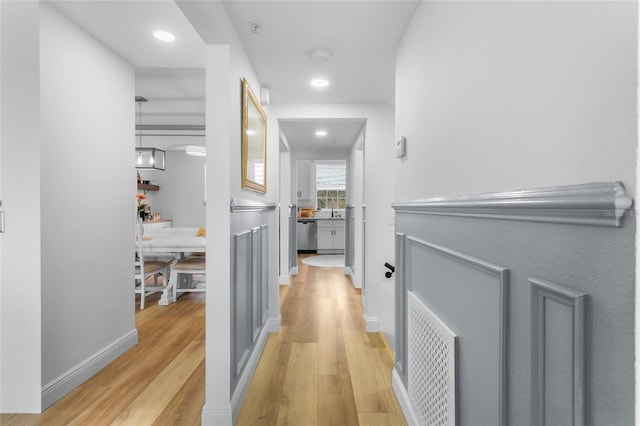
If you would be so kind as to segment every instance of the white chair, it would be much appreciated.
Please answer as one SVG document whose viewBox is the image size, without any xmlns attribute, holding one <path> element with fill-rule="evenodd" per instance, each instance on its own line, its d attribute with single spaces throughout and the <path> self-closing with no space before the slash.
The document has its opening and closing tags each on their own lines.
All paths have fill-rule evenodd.
<svg viewBox="0 0 640 426">
<path fill-rule="evenodd" d="M 192 284 L 194 275 L 205 275 L 206 271 L 206 256 L 195 256 L 179 260 L 175 263 L 171 269 L 171 273 L 169 282 L 173 289 L 173 301 L 176 302 L 177 300 L 178 293 L 195 292 L 205 292 L 205 288 L 200 288 L 190 285 L 186 287 L 179 288 L 179 283 L 178 278 L 182 275 L 191 275 L 192 280 L 188 281 L 188 284 Z"/>
<path fill-rule="evenodd" d="M 151 294 L 163 291 L 167 288 L 171 267 L 171 262 L 159 260 L 146 260 L 144 254 L 142 246 L 142 234 L 139 226 L 136 226 L 136 248 L 135 271 L 135 293 L 140 295 L 140 310 L 144 309 L 145 305 L 145 298 Z M 153 285 L 147 285 L 146 281 L 149 277 L 153 277 Z M 162 284 L 160 284 L 158 279 L 161 274 L 162 278 Z"/>
</svg>

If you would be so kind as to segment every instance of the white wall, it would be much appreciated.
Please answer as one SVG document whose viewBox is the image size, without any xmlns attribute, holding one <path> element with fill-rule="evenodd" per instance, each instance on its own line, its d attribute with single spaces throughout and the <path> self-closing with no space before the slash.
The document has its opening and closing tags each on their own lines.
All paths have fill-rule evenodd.
<svg viewBox="0 0 640 426">
<path fill-rule="evenodd" d="M 133 228 L 135 211 L 134 165 L 129 161 L 133 148 L 133 68 L 57 13 L 49 4 L 36 2 L 2 2 L 2 123 L 2 197 L 8 216 L 8 232 L 2 235 L 2 345 L 0 349 L 1 364 L 2 412 L 39 412 L 137 341 L 134 318 L 133 271 L 133 251 L 130 232 L 113 232 Z"/>
<path fill-rule="evenodd" d="M 134 70 L 131 66 L 43 2 L 41 8 L 40 58 L 41 82 L 40 102 L 42 149 L 41 155 L 42 249 L 42 385 L 46 385 L 119 339 L 135 330 L 133 282 L 133 251 L 132 236 L 135 214 L 135 169 L 131 159 L 134 146 Z"/>
<path fill-rule="evenodd" d="M 205 166 L 206 158 L 186 155 L 184 149 L 180 151 L 166 151 L 166 171 L 141 171 L 140 173 L 144 180 L 148 179 L 158 184 L 160 188 L 158 191 L 148 191 L 146 201 L 150 204 L 152 212 L 161 212 L 163 219 L 172 220 L 172 227 L 196 227 L 205 226 L 205 213 L 203 209 L 205 178 Z"/>
<path fill-rule="evenodd" d="M 39 8 L 37 3 L 0 2 L 1 77 L 0 86 L 1 115 L 0 120 L 0 193 L 1 207 L 6 213 L 6 232 L 0 235 L 2 250 L 0 261 L 0 412 L 40 412 L 41 366 L 41 278 L 40 261 L 41 257 L 40 226 L 41 209 L 40 198 L 40 151 L 41 147 L 39 117 Z"/>
<path fill-rule="evenodd" d="M 630 194 L 635 191 L 637 2 L 422 2 L 399 48 L 396 75 L 396 136 L 407 136 L 407 156 L 397 168 L 396 197 L 404 199 L 614 180 L 622 181 Z"/>
<path fill-rule="evenodd" d="M 629 194 L 638 194 L 637 176 L 638 98 L 638 3 L 631 2 L 422 2 L 399 48 L 396 72 L 396 136 L 405 135 L 408 141 L 407 158 L 397 165 L 396 195 L 404 200 L 437 196 L 614 180 L 622 181 Z M 640 412 L 636 391 L 636 416 Z M 636 335 L 636 351 L 640 348 Z"/>
</svg>

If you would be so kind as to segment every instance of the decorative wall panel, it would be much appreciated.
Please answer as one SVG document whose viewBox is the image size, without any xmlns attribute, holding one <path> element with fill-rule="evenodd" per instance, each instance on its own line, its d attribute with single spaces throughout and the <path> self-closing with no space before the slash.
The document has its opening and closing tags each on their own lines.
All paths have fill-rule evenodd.
<svg viewBox="0 0 640 426">
<path fill-rule="evenodd" d="M 275 205 L 243 200 L 233 200 L 231 204 L 231 228 L 232 232 L 231 245 L 232 265 L 231 320 L 231 391 L 233 392 L 246 369 L 268 317 L 269 271 L 269 239 L 268 212 L 275 209 Z"/>
<path fill-rule="evenodd" d="M 532 423 L 542 425 L 567 425 L 580 426 L 584 425 L 585 370 L 585 312 L 586 294 L 539 278 L 530 278 L 531 288 L 531 360 L 531 372 L 532 382 L 531 391 Z M 568 395 L 572 396 L 567 400 L 571 403 L 566 404 Z"/>
<path fill-rule="evenodd" d="M 458 362 L 460 373 L 458 380 L 461 411 L 459 417 L 461 422 L 497 425 L 505 425 L 507 344 L 506 340 L 507 318 L 507 294 L 508 270 L 485 260 L 419 239 L 407 236 L 405 240 L 405 255 L 403 263 L 406 275 L 407 291 L 415 293 L 439 318 L 459 336 L 459 347 Z M 409 312 L 406 306 L 401 309 L 407 316 Z M 403 359 L 408 366 L 408 352 Z"/>
<path fill-rule="evenodd" d="M 412 292 L 408 292 L 408 392 L 421 424 L 432 426 L 456 426 L 456 335 Z"/>
<path fill-rule="evenodd" d="M 232 334 L 234 341 L 232 348 L 233 377 L 239 376 L 246 362 L 251 347 L 253 343 L 251 320 L 252 316 L 251 314 L 252 268 L 246 266 L 251 263 L 252 256 L 251 231 L 233 235 L 233 273 L 232 278 L 233 282 L 232 293 L 233 300 L 232 305 L 233 309 Z"/>
<path fill-rule="evenodd" d="M 396 212 L 395 351 L 394 388 L 408 419 L 418 418 L 406 391 L 408 382 L 407 295 L 412 292 L 457 335 L 457 426 L 496 425 L 538 426 L 543 425 L 635 425 L 635 299 L 636 213 L 631 209 L 632 201 L 619 182 L 603 182 L 498 193 L 474 194 L 397 203 L 393 206 Z"/>
</svg>

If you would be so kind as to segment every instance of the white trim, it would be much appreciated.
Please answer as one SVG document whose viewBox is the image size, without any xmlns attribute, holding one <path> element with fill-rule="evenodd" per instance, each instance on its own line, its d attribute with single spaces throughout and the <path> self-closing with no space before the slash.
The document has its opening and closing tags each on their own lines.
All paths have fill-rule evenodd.
<svg viewBox="0 0 640 426">
<path fill-rule="evenodd" d="M 365 329 L 367 333 L 378 332 L 380 331 L 379 320 L 377 317 L 369 317 L 366 313 L 362 315 L 365 323 Z"/>
<path fill-rule="evenodd" d="M 298 273 L 298 267 L 296 266 L 297 267 L 292 267 L 290 273 L 290 275 L 298 275 L 299 271 Z"/>
<path fill-rule="evenodd" d="M 277 204 L 273 202 L 263 202 L 251 200 L 232 199 L 230 203 L 230 208 L 231 212 L 261 211 L 276 210 Z"/>
<path fill-rule="evenodd" d="M 395 369 L 392 372 L 392 386 L 397 399 L 400 405 L 408 425 L 414 426 L 415 425 L 419 425 L 420 423 L 414 411 L 408 394 L 403 384 L 399 375 Z"/>
<path fill-rule="evenodd" d="M 126 352 L 138 343 L 138 330 L 134 329 L 129 332 L 64 373 L 44 386 L 42 389 L 42 409 L 43 411 L 88 379 Z"/>
<path fill-rule="evenodd" d="M 201 426 L 221 426 L 223 425 L 228 426 L 233 426 L 232 411 L 230 405 L 226 405 L 217 407 L 210 407 L 206 403 L 202 410 L 201 419 Z"/>
<path fill-rule="evenodd" d="M 288 275 L 280 275 L 279 278 L 279 285 L 289 285 L 290 283 L 290 276 Z"/>
<path fill-rule="evenodd" d="M 622 226 L 622 219 L 633 204 L 633 200 L 626 194 L 624 187 L 620 182 L 599 182 L 584 184 L 552 187 L 506 192 L 485 193 L 410 201 L 396 202 L 391 206 L 398 212 L 437 215 L 457 216 L 528 221 L 557 223 L 582 224 L 618 227 Z"/>
<path fill-rule="evenodd" d="M 237 417 L 254 374 L 270 333 L 280 331 L 280 320 L 269 318 L 263 327 L 258 337 L 255 345 L 244 369 L 241 375 L 231 398 L 231 408 L 233 415 L 233 420 Z M 207 423 L 210 424 L 223 424 L 221 423 Z M 203 419 L 205 410 L 203 408 Z M 203 425 L 205 424 L 203 420 Z"/>
<path fill-rule="evenodd" d="M 355 274 L 351 266 L 345 266 L 343 271 L 344 275 L 349 276 L 354 287 L 355 288 L 360 288 L 358 284 L 357 282 L 356 284 Z"/>
</svg>

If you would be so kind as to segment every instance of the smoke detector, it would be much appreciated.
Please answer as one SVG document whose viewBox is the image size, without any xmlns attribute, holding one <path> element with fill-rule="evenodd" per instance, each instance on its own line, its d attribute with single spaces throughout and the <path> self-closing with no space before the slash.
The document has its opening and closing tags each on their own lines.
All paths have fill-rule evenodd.
<svg viewBox="0 0 640 426">
<path fill-rule="evenodd" d="M 322 49 L 318 49 L 313 51 L 310 55 L 310 59 L 312 62 L 319 63 L 328 63 L 331 57 L 331 54 L 328 50 Z"/>
<path fill-rule="evenodd" d="M 261 28 L 261 24 L 257 22 L 250 22 L 249 25 L 250 29 L 253 34 L 257 34 L 260 32 Z"/>
</svg>

